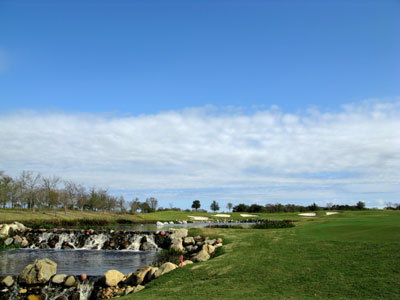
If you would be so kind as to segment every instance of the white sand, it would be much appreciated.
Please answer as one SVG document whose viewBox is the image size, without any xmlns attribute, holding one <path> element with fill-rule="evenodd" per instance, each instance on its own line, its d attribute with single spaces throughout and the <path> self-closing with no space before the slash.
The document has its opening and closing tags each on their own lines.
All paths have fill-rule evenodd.
<svg viewBox="0 0 400 300">
<path fill-rule="evenodd" d="M 331 215 L 338 214 L 338 212 L 326 212 L 326 215 Z"/>
<path fill-rule="evenodd" d="M 209 218 L 208 217 L 194 216 L 187 216 L 195 220 L 209 220 Z"/>
<path fill-rule="evenodd" d="M 316 216 L 316 213 L 299 213 L 301 214 L 297 214 L 301 216 L 312 217 Z"/>
<path fill-rule="evenodd" d="M 258 217 L 258 215 L 244 214 L 240 214 L 241 217 Z"/>
<path fill-rule="evenodd" d="M 218 217 L 227 218 L 231 217 L 231 215 L 227 214 L 217 214 L 212 216 Z"/>
</svg>

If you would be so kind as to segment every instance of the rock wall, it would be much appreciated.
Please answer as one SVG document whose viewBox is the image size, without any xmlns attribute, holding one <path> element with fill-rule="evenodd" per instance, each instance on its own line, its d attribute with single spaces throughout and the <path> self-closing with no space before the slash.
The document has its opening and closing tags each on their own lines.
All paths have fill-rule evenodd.
<svg viewBox="0 0 400 300">
<path fill-rule="evenodd" d="M 8 276 L 0 278 L 0 300 L 76 300 L 109 299 L 115 297 L 138 292 L 145 288 L 145 284 L 180 267 L 184 267 L 193 263 L 205 261 L 214 255 L 215 249 L 222 246 L 222 239 L 209 239 L 201 236 L 189 237 L 187 229 L 172 229 L 168 232 L 156 232 L 152 234 L 141 234 L 140 245 L 148 244 L 150 236 L 154 238 L 154 244 L 157 240 L 160 246 L 174 249 L 183 255 L 180 266 L 167 261 L 159 265 L 145 267 L 128 274 L 123 274 L 116 270 L 109 270 L 101 277 L 89 277 L 85 274 L 77 275 L 57 274 L 57 264 L 49 259 L 37 260 L 25 267 L 19 276 Z M 38 246 L 50 243 L 58 236 L 59 241 L 55 242 L 54 247 L 65 244 L 66 240 L 60 242 L 65 234 L 74 236 L 74 240 L 66 242 L 70 243 L 75 242 L 79 245 L 84 245 L 92 238 L 105 240 L 103 246 L 112 241 L 117 241 L 119 236 L 121 241 L 127 241 L 121 237 L 127 232 L 101 232 L 91 231 L 68 232 L 34 231 L 24 230 L 27 232 L 18 232 L 33 246 Z M 133 237 L 138 233 L 132 233 Z M 106 239 L 99 236 L 108 237 Z M 142 242 L 145 237 L 146 241 Z M 123 243 L 115 243 L 121 245 Z"/>
</svg>

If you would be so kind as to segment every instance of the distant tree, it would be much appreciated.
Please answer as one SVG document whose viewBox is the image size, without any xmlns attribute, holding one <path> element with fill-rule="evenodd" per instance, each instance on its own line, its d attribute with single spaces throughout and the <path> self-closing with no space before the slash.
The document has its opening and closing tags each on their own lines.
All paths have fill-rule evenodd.
<svg viewBox="0 0 400 300">
<path fill-rule="evenodd" d="M 41 177 L 40 173 L 34 175 L 33 172 L 29 171 L 23 171 L 20 176 L 19 181 L 20 181 L 23 195 L 23 197 L 27 199 L 27 204 L 29 209 L 30 208 L 33 212 L 35 211 L 35 207 L 38 196 L 38 186 L 40 182 Z"/>
<path fill-rule="evenodd" d="M 125 200 L 123 196 L 120 196 L 118 199 L 118 207 L 120 211 L 120 212 L 124 212 L 126 211 L 125 204 Z"/>
<path fill-rule="evenodd" d="M 229 211 L 231 211 L 233 206 L 233 204 L 229 202 L 226 207 Z"/>
<path fill-rule="evenodd" d="M 147 213 L 152 211 L 152 210 L 148 203 L 146 202 L 142 202 L 144 203 L 140 203 L 139 207 L 142 213 Z"/>
<path fill-rule="evenodd" d="M 139 198 L 137 197 L 131 202 L 130 203 L 130 213 L 131 213 L 135 214 L 140 207 L 140 205 Z"/>
<path fill-rule="evenodd" d="M 311 204 L 313 205 L 308 206 L 308 209 L 311 211 L 315 211 L 319 210 L 319 208 L 316 204 L 316 203 Z"/>
<path fill-rule="evenodd" d="M 218 211 L 220 208 L 218 203 L 214 200 L 210 206 L 211 210 L 214 212 Z"/>
<path fill-rule="evenodd" d="M 247 212 L 249 208 L 249 206 L 245 204 L 242 203 L 233 207 L 233 212 Z"/>
<path fill-rule="evenodd" d="M 151 212 L 157 211 L 156 210 L 156 209 L 158 205 L 158 201 L 157 199 L 153 197 L 150 197 L 146 199 L 146 202 L 150 208 Z"/>
<path fill-rule="evenodd" d="M 87 192 L 86 194 L 86 189 L 84 186 L 80 185 L 77 186 L 76 195 L 76 205 L 82 212 L 85 206 L 87 206 L 89 197 L 88 196 Z"/>
<path fill-rule="evenodd" d="M 197 211 L 200 207 L 201 205 L 199 200 L 194 200 L 191 207 Z"/>
<path fill-rule="evenodd" d="M 365 203 L 361 201 L 359 201 L 356 205 L 357 209 L 361 210 L 365 209 Z"/>
</svg>

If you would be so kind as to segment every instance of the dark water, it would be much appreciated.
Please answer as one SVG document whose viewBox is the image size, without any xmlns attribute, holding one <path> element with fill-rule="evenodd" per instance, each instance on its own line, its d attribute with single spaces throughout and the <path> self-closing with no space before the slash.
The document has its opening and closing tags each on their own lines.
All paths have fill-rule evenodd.
<svg viewBox="0 0 400 300">
<path fill-rule="evenodd" d="M 156 257 L 156 251 L 128 251 L 118 250 L 114 251 L 110 250 L 80 250 L 28 249 L 13 249 L 11 250 L 0 250 L 0 276 L 5 275 L 18 275 L 28 264 L 32 263 L 35 259 L 48 258 L 54 261 L 58 264 L 57 273 L 62 274 L 71 274 L 76 275 L 84 273 L 91 275 L 103 275 L 107 270 L 114 269 L 118 270 L 124 274 L 136 271 L 139 268 L 152 264 Z"/>
</svg>

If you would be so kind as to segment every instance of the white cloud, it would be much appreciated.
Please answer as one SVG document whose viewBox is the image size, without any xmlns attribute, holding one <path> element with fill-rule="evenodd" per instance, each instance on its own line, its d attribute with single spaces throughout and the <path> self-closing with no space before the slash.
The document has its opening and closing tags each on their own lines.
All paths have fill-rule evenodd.
<svg viewBox="0 0 400 300">
<path fill-rule="evenodd" d="M 275 107 L 246 114 L 240 110 L 230 109 L 222 111 L 212 107 L 185 109 L 181 111 L 167 111 L 152 115 L 128 117 L 58 113 L 22 112 L 0 115 L 0 169 L 11 175 L 16 175 L 23 170 L 32 170 L 48 174 L 57 174 L 69 179 L 89 185 L 105 186 L 117 190 L 157 190 L 161 194 L 169 190 L 189 190 L 220 199 L 235 197 L 235 192 L 203 192 L 208 189 L 240 189 L 249 195 L 255 194 L 249 201 L 261 201 L 265 199 L 288 199 L 320 199 L 324 201 L 347 196 L 353 199 L 373 193 L 383 194 L 373 199 L 399 195 L 400 145 L 400 102 L 387 102 L 367 101 L 362 103 L 347 105 L 337 112 L 322 112 L 314 108 L 301 113 L 285 113 Z"/>
</svg>

